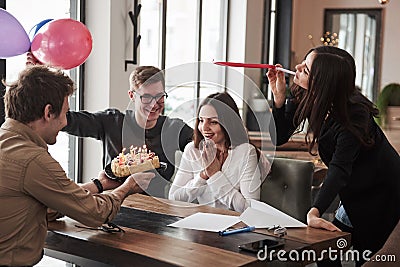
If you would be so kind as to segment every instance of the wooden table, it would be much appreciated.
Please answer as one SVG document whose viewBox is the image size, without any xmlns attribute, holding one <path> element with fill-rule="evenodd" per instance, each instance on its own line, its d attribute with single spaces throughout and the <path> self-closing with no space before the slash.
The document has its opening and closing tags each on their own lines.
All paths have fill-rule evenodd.
<svg viewBox="0 0 400 267">
<path fill-rule="evenodd" d="M 307 151 L 307 146 L 305 142 L 305 135 L 301 133 L 296 134 L 291 137 L 288 142 L 282 145 L 278 146 L 273 146 L 269 132 L 248 131 L 248 134 L 250 143 L 251 143 L 262 150 L 268 151 L 272 150 L 273 151 Z"/>
<path fill-rule="evenodd" d="M 108 233 L 101 231 L 75 227 L 80 223 L 68 218 L 49 223 L 49 230 L 46 242 L 46 254 L 53 256 L 56 251 L 62 260 L 75 263 L 81 266 L 85 266 L 82 259 L 87 259 L 101 263 L 116 266 L 255 266 L 267 266 L 267 262 L 259 261 L 255 254 L 250 253 L 239 250 L 237 245 L 264 239 L 266 235 L 274 235 L 270 232 L 262 229 L 251 233 L 244 233 L 221 237 L 217 233 L 170 227 L 167 225 L 192 214 L 199 212 L 204 212 L 231 215 L 239 215 L 236 212 L 188 203 L 154 198 L 137 194 L 129 197 L 125 200 L 120 212 L 113 221 L 124 229 L 125 233 Z M 288 252 L 293 251 L 313 250 L 319 252 L 330 247 L 337 248 L 336 243 L 339 238 L 344 238 L 350 245 L 350 233 L 332 232 L 309 228 L 288 229 L 283 249 Z M 309 261 L 301 261 L 302 266 Z"/>
</svg>

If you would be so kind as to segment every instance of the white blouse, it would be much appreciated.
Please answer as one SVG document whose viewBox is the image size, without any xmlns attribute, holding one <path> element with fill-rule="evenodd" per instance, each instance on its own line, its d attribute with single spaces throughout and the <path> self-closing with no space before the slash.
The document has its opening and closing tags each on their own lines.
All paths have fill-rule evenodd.
<svg viewBox="0 0 400 267">
<path fill-rule="evenodd" d="M 249 199 L 254 199 L 259 200 L 260 196 L 261 175 L 258 166 L 258 161 L 256 151 L 253 145 L 246 143 L 240 145 L 232 149 L 228 150 L 228 155 L 222 166 L 221 170 L 213 175 L 207 180 L 200 177 L 200 173 L 203 169 L 201 162 L 201 155 L 199 149 L 194 147 L 194 141 L 185 146 L 182 159 L 169 193 L 169 199 L 190 202 L 197 199 L 199 203 L 216 207 L 234 210 L 242 213 L 249 205 Z"/>
</svg>

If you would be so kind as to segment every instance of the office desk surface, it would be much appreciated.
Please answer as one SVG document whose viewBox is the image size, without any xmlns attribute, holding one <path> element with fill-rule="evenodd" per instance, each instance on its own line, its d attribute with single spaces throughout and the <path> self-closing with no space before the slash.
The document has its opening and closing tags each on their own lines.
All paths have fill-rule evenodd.
<svg viewBox="0 0 400 267">
<path fill-rule="evenodd" d="M 217 234 L 218 233 L 170 227 L 167 225 L 189 215 L 199 212 L 208 212 L 232 215 L 238 215 L 236 212 L 199 205 L 159 199 L 137 194 L 127 198 L 119 214 L 113 221 L 124 229 L 125 233 L 112 233 L 75 227 L 80 223 L 68 218 L 49 223 L 49 231 L 46 243 L 46 248 L 116 266 L 132 266 L 136 264 L 142 266 L 253 266 L 265 265 L 265 262 L 258 261 L 256 255 L 238 250 L 238 244 L 256 241 L 266 238 L 264 234 L 271 235 L 267 230 L 259 230 L 253 233 L 245 233 L 222 237 Z M 350 245 L 350 235 L 346 233 L 334 233 L 315 229 L 306 228 L 302 229 L 289 229 L 284 248 L 285 251 L 312 249 L 320 251 L 331 246 L 336 249 L 336 241 L 340 238 L 345 238 Z"/>
</svg>

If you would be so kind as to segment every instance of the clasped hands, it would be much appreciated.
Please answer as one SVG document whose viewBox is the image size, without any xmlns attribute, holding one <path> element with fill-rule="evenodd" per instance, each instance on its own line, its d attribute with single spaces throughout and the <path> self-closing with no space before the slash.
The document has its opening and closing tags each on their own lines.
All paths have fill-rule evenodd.
<svg viewBox="0 0 400 267">
<path fill-rule="evenodd" d="M 209 139 L 205 139 L 200 142 L 199 147 L 200 152 L 201 156 L 201 162 L 203 169 L 200 173 L 200 177 L 206 180 L 213 175 L 219 171 L 221 171 L 222 166 L 228 154 L 227 151 L 222 151 L 224 150 L 217 149 L 215 143 Z"/>
</svg>

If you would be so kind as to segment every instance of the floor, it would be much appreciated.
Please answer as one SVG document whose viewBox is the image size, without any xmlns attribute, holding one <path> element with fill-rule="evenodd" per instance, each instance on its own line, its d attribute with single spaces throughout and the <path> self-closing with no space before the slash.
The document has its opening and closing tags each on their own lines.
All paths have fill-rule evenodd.
<svg viewBox="0 0 400 267">
<path fill-rule="evenodd" d="M 49 257 L 45 255 L 42 259 L 38 264 L 34 265 L 36 267 L 62 267 L 71 266 L 71 264 L 64 261 L 59 260 L 51 257 Z"/>
<path fill-rule="evenodd" d="M 51 257 L 45 256 L 43 258 L 35 267 L 80 267 L 64 261 L 59 260 Z M 353 262 L 342 262 L 342 267 L 355 267 L 355 263 Z M 317 264 L 315 263 L 305 266 L 308 267 L 317 267 Z"/>
<path fill-rule="evenodd" d="M 342 267 L 355 267 L 355 262 L 342 262 Z M 307 267 L 317 267 L 317 264 L 315 263 L 311 264 L 305 266 Z"/>
<path fill-rule="evenodd" d="M 95 261 L 85 258 L 56 251 L 45 248 L 45 255 L 39 263 L 34 266 L 37 267 L 110 267 L 110 265 Z M 66 259 L 64 260 L 58 260 L 60 259 Z"/>
</svg>

